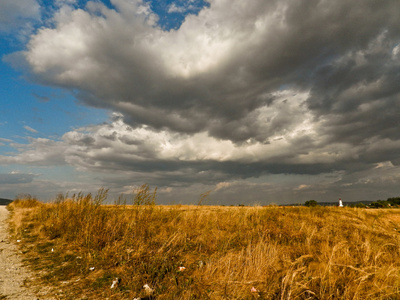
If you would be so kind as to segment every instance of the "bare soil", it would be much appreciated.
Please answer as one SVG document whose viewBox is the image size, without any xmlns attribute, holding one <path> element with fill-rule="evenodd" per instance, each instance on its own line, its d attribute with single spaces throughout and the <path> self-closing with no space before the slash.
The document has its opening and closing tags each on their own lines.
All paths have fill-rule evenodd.
<svg viewBox="0 0 400 300">
<path fill-rule="evenodd" d="M 28 299 L 46 299 L 44 298 L 39 298 L 28 285 L 32 278 L 28 269 L 24 267 L 17 247 L 13 241 L 11 241 L 9 236 L 7 219 L 9 213 L 5 206 L 0 206 L 0 299 L 16 299 L 21 300 Z"/>
</svg>

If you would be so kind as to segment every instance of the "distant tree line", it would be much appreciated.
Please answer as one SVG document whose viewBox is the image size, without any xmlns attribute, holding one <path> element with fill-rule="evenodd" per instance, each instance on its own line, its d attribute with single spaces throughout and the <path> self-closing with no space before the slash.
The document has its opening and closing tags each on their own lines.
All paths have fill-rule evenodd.
<svg viewBox="0 0 400 300">
<path fill-rule="evenodd" d="M 373 202 L 369 204 L 369 207 L 374 208 L 383 208 L 396 207 L 400 207 L 400 197 L 391 197 L 393 198 L 389 198 L 386 200 L 378 200 Z"/>
<path fill-rule="evenodd" d="M 392 197 L 385 200 L 379 200 L 372 202 L 368 204 L 360 203 L 355 203 L 350 205 L 350 207 L 367 208 L 395 208 L 399 208 L 400 206 L 400 197 Z M 308 200 L 303 204 L 307 207 L 314 207 L 318 206 L 318 202 L 314 200 Z"/>
</svg>

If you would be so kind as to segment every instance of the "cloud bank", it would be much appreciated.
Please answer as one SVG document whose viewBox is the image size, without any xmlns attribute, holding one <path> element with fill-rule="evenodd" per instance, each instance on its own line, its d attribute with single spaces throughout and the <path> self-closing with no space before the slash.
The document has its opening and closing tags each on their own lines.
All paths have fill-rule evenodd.
<svg viewBox="0 0 400 300">
<path fill-rule="evenodd" d="M 196 15 L 188 15 L 178 29 L 164 30 L 158 25 L 158 17 L 147 2 L 138 1 L 112 0 L 113 9 L 97 2 L 89 2 L 84 10 L 66 4 L 59 7 L 52 20 L 52 26 L 40 28 L 31 38 L 25 51 L 9 56 L 8 60 L 24 59 L 29 78 L 39 83 L 69 89 L 85 105 L 108 109 L 116 113 L 108 123 L 65 133 L 61 141 L 50 142 L 65 148 L 62 157 L 55 159 L 83 170 L 105 174 L 113 172 L 147 180 L 164 187 L 200 184 L 214 187 L 216 192 L 242 185 L 275 195 L 266 182 L 257 182 L 261 178 L 268 180 L 295 178 L 287 195 L 289 202 L 299 198 L 295 193 L 324 193 L 331 196 L 335 189 L 365 198 L 370 191 L 365 182 L 369 182 L 376 191 L 395 192 L 397 188 L 387 183 L 399 180 L 396 172 L 400 163 L 400 135 L 398 130 L 400 111 L 400 22 L 400 1 L 353 1 L 299 0 L 260 1 L 213 0 Z M 27 160 L 27 154 L 43 141 L 33 139 L 28 150 L 22 150 L 13 158 L 0 158 L 4 160 Z M 118 176 L 103 175 L 103 180 L 121 187 L 128 185 Z M 385 183 L 372 175 L 383 168 L 388 179 Z M 319 175 L 336 180 L 317 181 Z M 170 7 L 172 13 L 179 9 L 177 5 Z M 33 163 L 42 164 L 40 159 Z"/>
</svg>

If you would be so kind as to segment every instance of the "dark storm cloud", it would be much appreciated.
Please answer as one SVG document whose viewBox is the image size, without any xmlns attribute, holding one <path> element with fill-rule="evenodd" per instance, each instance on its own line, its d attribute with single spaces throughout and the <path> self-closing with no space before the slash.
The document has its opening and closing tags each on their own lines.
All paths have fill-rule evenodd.
<svg viewBox="0 0 400 300">
<path fill-rule="evenodd" d="M 210 185 L 214 183 L 230 180 L 243 180 L 271 174 L 314 175 L 343 171 L 350 173 L 374 168 L 376 163 L 380 161 L 380 157 L 374 157 L 375 149 L 364 149 L 363 154 L 365 159 L 361 160 L 351 154 L 333 153 L 330 161 L 320 162 L 316 159 L 305 164 L 298 156 L 303 155 L 313 157 L 312 149 L 307 149 L 308 141 L 303 142 L 295 139 L 292 151 L 284 153 L 283 148 L 280 153 L 277 152 L 270 156 L 258 157 L 252 161 L 248 159 L 248 151 L 253 145 L 230 146 L 217 143 L 210 137 L 192 137 L 190 141 L 182 136 L 180 141 L 176 135 L 161 134 L 143 129 L 133 129 L 124 124 L 121 119 L 116 119 L 115 123 L 98 126 L 88 133 L 72 132 L 67 133 L 63 138 L 66 144 L 67 161 L 78 168 L 105 175 L 122 173 L 127 184 L 134 177 L 138 177 L 147 182 L 161 186 L 189 186 L 195 182 Z M 398 147 L 389 144 L 382 148 L 380 155 L 386 155 Z M 269 144 L 259 144 L 260 151 L 267 151 L 275 142 Z M 81 144 L 81 140 L 90 140 L 91 144 Z M 112 131 L 114 139 L 107 138 Z M 204 144 L 211 144 L 206 150 Z M 356 149 L 354 153 L 362 153 Z M 202 155 L 199 150 L 205 150 Z"/>
<path fill-rule="evenodd" d="M 88 146 L 90 146 L 94 144 L 95 142 L 94 138 L 87 136 L 84 137 L 74 142 L 75 145 Z"/>
<path fill-rule="evenodd" d="M 178 31 L 163 32 L 151 23 L 153 14 L 148 8 L 137 13 L 142 5 L 139 1 L 134 5 L 117 6 L 117 11 L 91 5 L 91 11 L 99 11 L 101 15 L 80 11 L 64 11 L 56 18 L 59 29 L 44 29 L 31 39 L 26 57 L 32 68 L 33 76 L 42 82 L 80 90 L 83 101 L 90 105 L 114 109 L 122 113 L 126 122 L 134 126 L 145 124 L 157 129 L 167 128 L 175 132 L 190 133 L 206 131 L 216 137 L 241 142 L 251 138 L 264 143 L 275 132 L 275 128 L 263 129 L 264 123 L 248 119 L 258 109 L 274 102 L 273 94 L 284 85 L 305 91 L 312 89 L 308 105 L 317 117 L 325 111 L 329 114 L 339 110 L 334 104 L 343 101 L 339 106 L 351 116 L 343 122 L 352 121 L 351 113 L 357 108 L 357 104 L 373 101 L 380 96 L 364 95 L 361 100 L 357 95 L 340 101 L 340 95 L 351 85 L 382 79 L 387 81 L 385 86 L 387 91 L 396 92 L 394 75 L 398 76 L 398 66 L 391 66 L 390 61 L 393 47 L 399 42 L 400 25 L 398 21 L 400 6 L 399 1 L 387 1 L 383 6 L 381 1 L 288 1 L 258 1 L 246 5 L 234 0 L 227 9 L 220 1 L 210 1 L 210 7 L 196 16 L 190 16 Z M 346 58 L 357 52 L 367 51 L 377 43 L 382 36 L 385 41 L 378 53 L 364 54 L 364 66 L 355 66 L 351 59 Z M 128 18 L 123 8 L 132 10 L 136 15 Z M 44 56 L 42 46 L 54 52 Z M 277 126 L 291 125 L 289 120 Z"/>
<path fill-rule="evenodd" d="M 387 39 L 388 33 L 384 32 L 367 50 L 354 52 L 336 63 L 321 68 L 317 73 L 308 103 L 309 107 L 317 117 L 322 117 L 326 119 L 324 132 L 331 135 L 331 140 L 357 144 L 365 140 L 375 136 L 382 138 L 399 139 L 399 134 L 396 128 L 399 124 L 398 117 L 400 113 L 400 87 L 398 83 L 400 79 L 400 60 L 394 42 Z"/>
</svg>

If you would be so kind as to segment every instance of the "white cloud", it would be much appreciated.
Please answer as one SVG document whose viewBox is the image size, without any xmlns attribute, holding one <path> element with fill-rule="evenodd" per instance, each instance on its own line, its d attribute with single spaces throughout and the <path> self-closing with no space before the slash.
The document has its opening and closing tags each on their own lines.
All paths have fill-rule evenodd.
<svg viewBox="0 0 400 300">
<path fill-rule="evenodd" d="M 25 125 L 24 127 L 23 125 L 24 129 L 27 129 L 25 130 L 29 131 L 33 133 L 38 133 L 38 131 L 29 126 Z"/>
<path fill-rule="evenodd" d="M 54 166 L 62 164 L 65 164 L 64 156 L 64 152 L 67 147 L 61 142 L 53 141 L 48 139 L 40 138 L 35 139 L 33 138 L 28 138 L 29 144 L 23 144 L 11 143 L 10 146 L 16 149 L 19 152 L 16 154 L 4 155 L 0 155 L 0 164 L 16 164 L 27 165 L 50 166 Z"/>
<path fill-rule="evenodd" d="M 55 5 L 59 7 L 65 6 L 66 5 L 72 5 L 77 3 L 77 0 L 55 0 Z"/>
<path fill-rule="evenodd" d="M 169 13 L 188 14 L 195 14 L 202 10 L 205 5 L 207 8 L 207 4 L 203 1 L 190 0 L 188 1 L 184 1 L 174 2 L 169 5 L 168 8 L 167 12 Z"/>
<path fill-rule="evenodd" d="M 9 143 L 14 141 L 12 141 L 12 140 L 4 138 L 0 138 L 0 141 Z"/>
<path fill-rule="evenodd" d="M 182 6 L 178 6 L 174 3 L 173 3 L 169 6 L 168 11 L 168 13 L 182 13 L 186 11 L 186 8 Z"/>
</svg>

